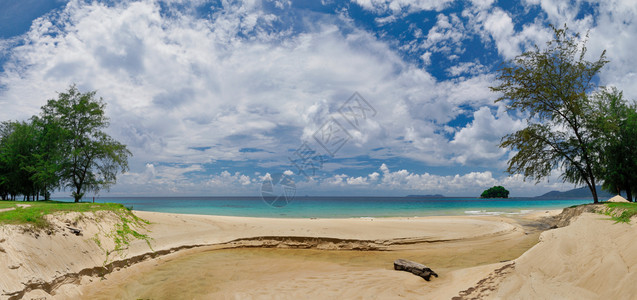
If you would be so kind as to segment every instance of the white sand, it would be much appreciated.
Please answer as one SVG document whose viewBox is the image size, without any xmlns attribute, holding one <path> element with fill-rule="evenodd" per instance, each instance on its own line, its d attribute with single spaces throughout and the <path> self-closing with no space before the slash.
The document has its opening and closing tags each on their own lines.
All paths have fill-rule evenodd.
<svg viewBox="0 0 637 300">
<path fill-rule="evenodd" d="M 195 282 L 188 277 L 174 278 L 169 270 L 167 283 L 143 295 L 153 298 L 186 297 L 207 299 L 212 298 L 278 298 L 282 299 L 369 298 L 383 299 L 404 298 L 418 298 L 447 299 L 460 293 L 480 283 L 486 298 L 507 299 L 628 299 L 637 293 L 637 286 L 633 282 L 637 276 L 637 224 L 615 224 L 598 214 L 585 214 L 567 227 L 543 232 L 541 242 L 517 259 L 514 266 L 505 272 L 496 271 L 511 263 L 480 264 L 482 254 L 477 250 L 486 248 L 498 253 L 523 241 L 525 231 L 509 218 L 497 217 L 362 218 L 358 219 L 274 219 L 189 215 L 135 212 L 153 223 L 149 226 L 154 251 L 167 250 L 189 245 L 216 245 L 238 239 L 258 237 L 319 237 L 346 240 L 355 247 L 360 239 L 381 246 L 394 245 L 392 251 L 352 252 L 309 250 L 291 250 L 283 255 L 281 250 L 246 252 L 211 252 L 220 255 L 247 255 L 244 262 L 220 260 L 195 262 L 210 267 L 188 274 L 194 278 L 205 276 L 219 279 L 212 285 L 198 288 L 206 293 L 196 295 L 172 294 L 180 288 L 188 291 Z M 74 218 L 70 215 L 55 220 L 61 229 L 52 235 L 23 233 L 15 226 L 0 226 L 0 269 L 5 270 L 0 279 L 1 299 L 30 285 L 37 288 L 24 294 L 25 298 L 66 299 L 104 299 L 137 297 L 141 293 L 134 283 L 152 279 L 146 274 L 157 274 L 159 268 L 178 270 L 193 262 L 192 255 L 207 255 L 204 247 L 182 250 L 138 263 L 107 275 L 105 281 L 89 276 L 63 276 L 103 265 L 105 255 L 90 237 L 103 235 L 104 229 L 117 221 L 101 215 L 99 226 L 90 218 L 73 225 L 82 228 L 85 236 L 63 235 L 65 220 Z M 393 271 L 386 261 L 390 262 L 395 253 L 425 253 L 442 265 L 475 265 L 469 268 L 444 268 L 436 270 L 442 276 L 427 282 L 409 273 Z M 151 252 L 143 241 L 134 241 L 119 260 Z M 557 213 L 544 211 L 531 214 L 526 218 L 537 218 Z M 411 242 L 429 245 L 426 249 L 410 249 Z M 324 253 L 341 253 L 333 257 L 321 258 Z"/>
<path fill-rule="evenodd" d="M 152 221 L 151 233 L 158 246 L 165 247 L 172 247 L 187 244 L 213 244 L 231 241 L 237 239 L 264 236 L 282 236 L 325 237 L 341 239 L 372 240 L 415 239 L 422 241 L 454 240 L 501 234 L 521 230 L 515 224 L 506 218 L 462 217 L 379 218 L 319 219 L 296 219 L 239 217 L 196 215 L 185 215 L 137 211 L 136 215 Z"/>
<path fill-rule="evenodd" d="M 394 243 L 429 242 L 489 239 L 493 237 L 512 236 L 524 236 L 523 230 L 509 219 L 496 217 L 455 217 L 327 219 L 277 219 L 213 216 L 169 214 L 137 211 L 137 215 L 150 221 L 149 234 L 152 238 L 153 251 L 167 250 L 192 245 L 213 245 L 243 238 L 278 236 L 301 237 L 322 237 L 349 240 L 371 240 L 381 246 Z M 76 214 L 53 218 L 57 228 L 52 235 L 25 233 L 17 226 L 5 225 L 0 227 L 0 233 L 4 240 L 0 244 L 0 269 L 7 270 L 0 279 L 0 290 L 4 296 L 13 295 L 29 287 L 36 290 L 48 288 L 50 292 L 66 290 L 83 280 L 83 275 L 65 279 L 64 274 L 76 274 L 84 270 L 102 266 L 106 258 L 104 251 L 91 239 L 97 235 L 102 242 L 102 248 L 111 249 L 113 244 L 106 235 L 118 219 L 111 215 L 86 217 L 73 226 L 82 229 L 84 236 L 76 236 L 70 233 L 65 224 L 75 222 Z M 119 257 L 110 256 L 111 260 L 121 260 L 152 252 L 143 240 L 133 240 L 129 248 Z M 29 297 L 37 296 L 42 291 L 31 291 Z M 57 293 L 62 297 L 66 293 Z M 324 248 L 330 249 L 329 243 Z"/>
<path fill-rule="evenodd" d="M 496 298 L 507 299 L 633 299 L 637 293 L 637 239 L 637 223 L 634 219 L 631 224 L 616 223 L 601 214 L 584 213 L 569 226 L 541 233 L 541 242 L 516 260 L 515 270 L 504 280 L 498 291 L 494 294 Z"/>
<path fill-rule="evenodd" d="M 617 195 L 606 201 L 609 202 L 620 202 L 628 203 L 629 201 L 623 197 L 619 195 Z"/>
</svg>

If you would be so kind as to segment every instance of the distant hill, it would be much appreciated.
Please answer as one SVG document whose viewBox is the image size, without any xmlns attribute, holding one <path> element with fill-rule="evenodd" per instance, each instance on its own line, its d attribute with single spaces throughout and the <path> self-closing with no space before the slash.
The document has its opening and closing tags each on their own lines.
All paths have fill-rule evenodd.
<svg viewBox="0 0 637 300">
<path fill-rule="evenodd" d="M 408 195 L 405 197 L 412 198 L 445 198 L 445 196 L 440 194 L 435 194 L 433 195 Z"/>
<path fill-rule="evenodd" d="M 592 195 L 588 187 L 583 187 L 563 192 L 555 191 L 549 192 L 540 196 L 535 197 L 535 199 L 586 199 L 591 198 L 592 200 Z M 602 190 L 600 185 L 597 188 L 598 197 L 600 201 L 607 199 L 604 198 L 609 198 L 615 196 L 615 195 Z"/>
</svg>

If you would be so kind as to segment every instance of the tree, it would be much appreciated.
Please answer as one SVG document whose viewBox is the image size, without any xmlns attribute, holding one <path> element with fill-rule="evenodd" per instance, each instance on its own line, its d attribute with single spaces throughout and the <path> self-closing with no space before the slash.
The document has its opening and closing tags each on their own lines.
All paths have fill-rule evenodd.
<svg viewBox="0 0 637 300">
<path fill-rule="evenodd" d="M 45 200 L 49 200 L 50 196 L 50 192 L 60 187 L 61 181 L 60 175 L 63 158 L 62 148 L 63 142 L 62 130 L 56 120 L 40 118 L 35 115 L 32 119 L 33 126 L 37 127 L 37 133 L 36 140 L 37 150 L 34 154 L 35 158 L 34 164 L 30 167 L 33 173 L 32 178 L 38 185 L 44 194 Z"/>
<path fill-rule="evenodd" d="M 8 157 L 6 149 L 7 145 L 7 140 L 12 131 L 12 127 L 9 122 L 2 122 L 0 125 L 0 196 L 2 200 L 8 200 L 10 193 L 9 181 L 10 173 L 10 168 L 8 162 Z"/>
<path fill-rule="evenodd" d="M 22 122 L 4 122 L 2 127 L 2 140 L 0 143 L 0 160 L 1 168 L 0 181 L 2 181 L 3 199 L 10 195 L 14 199 L 17 194 L 24 195 L 26 200 L 35 199 L 40 191 L 38 184 L 33 177 L 34 173 L 31 167 L 36 162 L 37 140 L 37 130 L 32 123 Z"/>
<path fill-rule="evenodd" d="M 501 186 L 495 186 L 493 187 L 488 189 L 483 192 L 480 197 L 483 198 L 508 198 L 509 192 L 508 190 Z"/>
<path fill-rule="evenodd" d="M 0 124 L 0 197 L 5 200 L 14 198 L 16 187 L 14 180 L 17 177 L 13 174 L 16 168 L 14 167 L 15 161 L 13 158 L 13 147 L 11 144 L 11 137 L 15 128 L 15 123 L 6 121 L 1 123 Z"/>
<path fill-rule="evenodd" d="M 499 85 L 490 89 L 502 94 L 495 102 L 507 101 L 507 109 L 528 114 L 526 128 L 503 137 L 500 147 L 517 151 L 509 161 L 507 171 L 512 174 L 517 173 L 523 174 L 525 179 L 532 178 L 537 182 L 550 175 L 553 170 L 561 168 L 562 172 L 561 177 L 563 181 L 578 184 L 586 183 L 591 192 L 595 203 L 598 202 L 596 183 L 600 159 L 595 138 L 587 127 L 585 112 L 588 102 L 588 93 L 596 88 L 593 79 L 599 71 L 607 62 L 604 50 L 597 61 L 588 61 L 584 59 L 586 52 L 586 38 L 579 42 L 579 34 L 570 34 L 566 25 L 563 29 L 554 28 L 554 40 L 548 42 L 546 48 L 542 50 L 537 47 L 516 57 L 499 70 Z"/>
<path fill-rule="evenodd" d="M 634 188 L 637 184 L 637 156 L 633 153 L 637 147 L 637 107 L 628 103 L 623 97 L 623 93 L 615 88 L 609 88 L 601 90 L 593 95 L 590 112 L 590 127 L 599 139 L 602 163 L 601 176 L 604 181 L 602 189 L 619 194 L 626 190 L 627 200 L 632 201 Z"/>
<path fill-rule="evenodd" d="M 59 173 L 61 185 L 71 188 L 75 202 L 79 202 L 87 191 L 97 192 L 104 188 L 108 188 L 116 182 L 116 176 L 119 171 L 124 172 L 128 170 L 128 158 L 132 155 L 126 146 L 115 140 L 103 131 L 109 124 L 104 112 L 105 105 L 102 98 L 95 99 L 95 91 L 84 93 L 80 93 L 74 84 L 67 92 L 59 93 L 58 98 L 49 100 L 46 105 L 42 107 L 41 122 L 45 124 L 51 124 L 57 131 L 54 140 L 59 138 Z"/>
</svg>

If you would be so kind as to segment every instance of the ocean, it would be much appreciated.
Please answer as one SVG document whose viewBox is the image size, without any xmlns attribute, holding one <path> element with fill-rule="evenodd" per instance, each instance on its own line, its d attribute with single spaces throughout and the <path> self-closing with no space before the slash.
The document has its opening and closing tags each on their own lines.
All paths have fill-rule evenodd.
<svg viewBox="0 0 637 300">
<path fill-rule="evenodd" d="M 172 213 L 233 216 L 285 218 L 346 218 L 369 217 L 412 217 L 462 215 L 514 215 L 534 211 L 562 208 L 587 203 L 592 203 L 592 199 L 554 200 L 523 198 L 495 199 L 464 198 L 374 197 L 319 197 L 308 196 L 297 197 L 285 205 L 271 205 L 260 197 L 99 197 L 94 201 L 99 203 L 109 202 L 120 203 L 135 210 Z M 92 198 L 87 198 L 83 201 L 92 201 Z M 58 199 L 65 202 L 71 199 Z"/>
</svg>

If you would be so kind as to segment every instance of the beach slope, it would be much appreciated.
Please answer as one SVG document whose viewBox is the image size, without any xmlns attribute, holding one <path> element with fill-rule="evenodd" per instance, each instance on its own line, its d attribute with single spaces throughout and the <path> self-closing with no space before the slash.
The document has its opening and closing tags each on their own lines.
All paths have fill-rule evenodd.
<svg viewBox="0 0 637 300">
<path fill-rule="evenodd" d="M 594 213 L 584 213 L 574 219 L 568 226 L 543 232 L 540 237 L 540 242 L 513 262 L 510 268 L 497 274 L 493 273 L 475 286 L 461 293 L 459 299 L 633 299 L 637 293 L 637 242 L 637 223 L 634 218 L 630 224 L 614 222 L 606 216 Z"/>
</svg>

